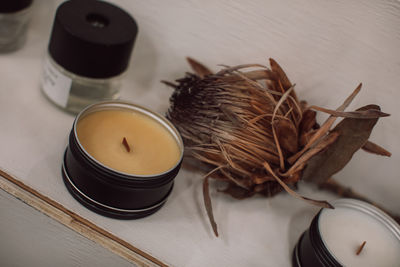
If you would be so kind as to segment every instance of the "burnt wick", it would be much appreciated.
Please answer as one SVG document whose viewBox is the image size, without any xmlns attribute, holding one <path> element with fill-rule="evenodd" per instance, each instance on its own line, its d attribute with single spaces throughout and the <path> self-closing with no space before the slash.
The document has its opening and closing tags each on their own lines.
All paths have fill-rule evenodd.
<svg viewBox="0 0 400 267">
<path fill-rule="evenodd" d="M 127 151 L 128 152 L 132 151 L 131 150 L 131 149 L 128 142 L 126 138 L 124 137 L 122 141 L 122 143 Z"/>
<path fill-rule="evenodd" d="M 356 254 L 357 255 L 359 255 L 363 249 L 366 244 L 366 241 L 364 241 L 360 246 L 357 251 Z"/>
</svg>

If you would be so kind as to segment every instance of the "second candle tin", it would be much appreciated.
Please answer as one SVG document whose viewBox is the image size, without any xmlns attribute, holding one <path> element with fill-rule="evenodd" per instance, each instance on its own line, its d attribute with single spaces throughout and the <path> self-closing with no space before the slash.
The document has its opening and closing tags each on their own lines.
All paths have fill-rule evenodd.
<svg viewBox="0 0 400 267">
<path fill-rule="evenodd" d="M 123 219 L 132 219 L 144 217 L 157 211 L 165 202 L 172 191 L 174 180 L 180 169 L 184 149 L 183 142 L 177 129 L 164 117 L 150 110 L 130 103 L 119 101 L 109 101 L 91 105 L 79 113 L 76 118 L 69 136 L 69 143 L 65 152 L 62 169 L 62 175 L 66 186 L 70 193 L 82 204 L 92 210 L 105 216 Z M 148 174 L 138 174 L 125 172 L 106 165 L 90 154 L 79 139 L 78 132 L 79 123 L 87 117 L 94 114 L 109 111 L 124 114 L 128 112 L 139 115 L 164 129 L 176 143 L 177 149 L 177 160 L 167 170 Z M 102 129 L 96 126 L 91 130 L 101 132 Z M 108 146 L 101 141 L 99 145 Z M 150 155 L 156 157 L 157 152 Z M 118 129 L 111 129 L 112 133 Z M 135 143 L 133 149 L 135 153 Z"/>
<path fill-rule="evenodd" d="M 360 255 L 356 254 L 356 248 L 361 252 L 359 246 L 363 240 L 367 240 L 365 249 L 374 259 L 382 255 L 381 246 L 385 247 L 385 245 L 374 239 L 372 231 L 378 229 L 382 231 L 380 236 L 389 237 L 392 242 L 391 251 L 386 251 L 383 253 L 386 266 L 398 266 L 398 249 L 400 246 L 400 227 L 393 219 L 383 212 L 370 204 L 359 200 L 343 198 L 333 201 L 334 210 L 323 209 L 314 217 L 309 228 L 303 233 L 294 249 L 293 254 L 292 263 L 294 267 L 305 267 L 309 266 L 316 267 L 366 266 L 383 266 L 379 264 L 377 265 L 367 259 L 371 259 L 362 254 Z M 337 253 L 337 247 L 332 247 L 332 243 L 329 244 L 321 224 L 332 218 L 337 216 L 339 210 L 347 212 L 342 214 L 346 214 L 344 223 L 332 225 L 333 227 L 330 239 L 335 236 L 339 236 L 337 240 L 340 248 L 342 251 L 336 255 L 331 249 L 336 249 Z M 339 237 L 346 235 L 350 241 L 355 234 L 360 241 L 356 247 L 348 246 L 353 242 L 346 242 Z M 356 260 L 350 264 L 348 258 L 346 262 L 342 262 L 339 256 L 344 259 L 343 251 L 349 252 Z M 360 221 L 351 220 L 352 212 L 360 216 Z M 358 231 L 358 229 L 368 226 L 369 231 Z M 326 212 L 332 212 L 330 217 L 326 217 Z M 345 232 L 345 228 L 354 230 L 352 232 Z M 378 228 L 370 227 L 374 225 L 380 226 Z M 362 232 L 359 236 L 357 232 Z"/>
</svg>

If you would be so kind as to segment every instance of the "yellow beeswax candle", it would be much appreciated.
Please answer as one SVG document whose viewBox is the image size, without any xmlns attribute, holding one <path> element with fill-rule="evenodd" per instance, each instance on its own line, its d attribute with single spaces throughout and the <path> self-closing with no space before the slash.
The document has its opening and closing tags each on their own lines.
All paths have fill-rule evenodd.
<svg viewBox="0 0 400 267">
<path fill-rule="evenodd" d="M 76 129 L 79 142 L 87 152 L 89 154 L 98 161 L 106 166 L 118 171 L 135 175 L 153 175 L 162 173 L 174 167 L 180 159 L 181 155 L 181 150 L 176 139 L 168 129 L 158 121 L 151 117 L 138 111 L 132 110 L 117 109 L 115 110 L 102 110 L 90 113 L 80 119 L 77 123 Z"/>
</svg>

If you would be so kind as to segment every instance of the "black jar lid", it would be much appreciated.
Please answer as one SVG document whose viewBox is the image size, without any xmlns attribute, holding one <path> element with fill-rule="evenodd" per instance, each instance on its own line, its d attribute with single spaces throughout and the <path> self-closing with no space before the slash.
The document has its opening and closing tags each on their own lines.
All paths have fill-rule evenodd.
<svg viewBox="0 0 400 267">
<path fill-rule="evenodd" d="M 136 37 L 138 30 L 135 20 L 126 12 L 118 7 L 102 1 L 90 0 L 70 0 L 60 5 L 57 10 L 54 21 L 48 49 L 51 57 L 61 66 L 72 73 L 91 78 L 107 78 L 119 75 L 127 69 L 129 62 L 131 53 Z"/>
<path fill-rule="evenodd" d="M 0 13 L 11 13 L 19 11 L 24 9 L 30 6 L 31 5 L 33 0 L 1 0 L 0 3 Z"/>
</svg>

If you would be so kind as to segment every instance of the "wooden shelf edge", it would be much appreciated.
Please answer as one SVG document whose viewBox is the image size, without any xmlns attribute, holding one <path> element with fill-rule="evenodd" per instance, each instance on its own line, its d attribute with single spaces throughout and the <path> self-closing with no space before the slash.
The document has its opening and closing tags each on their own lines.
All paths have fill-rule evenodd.
<svg viewBox="0 0 400 267">
<path fill-rule="evenodd" d="M 6 172 L 0 169 L 0 189 L 1 189 L 19 199 L 28 205 L 59 222 L 69 228 L 75 231 L 85 237 L 97 243 L 123 258 L 139 266 L 168 266 L 159 260 L 109 232 L 63 206 L 59 203 L 45 196 L 36 190 L 25 184 Z"/>
</svg>

